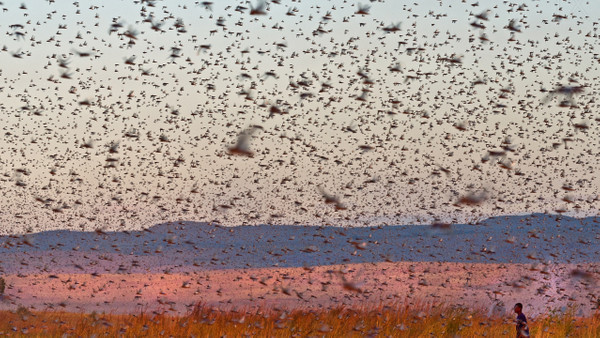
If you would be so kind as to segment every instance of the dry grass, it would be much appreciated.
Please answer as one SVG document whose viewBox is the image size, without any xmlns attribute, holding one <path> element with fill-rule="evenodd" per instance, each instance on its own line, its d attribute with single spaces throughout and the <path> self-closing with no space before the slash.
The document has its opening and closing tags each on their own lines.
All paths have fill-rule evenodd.
<svg viewBox="0 0 600 338">
<path fill-rule="evenodd" d="M 335 308 L 324 310 L 292 310 L 272 309 L 261 311 L 220 310 L 200 304 L 188 315 L 176 317 L 165 314 L 149 314 L 145 313 L 134 315 L 100 314 L 82 314 L 50 311 L 42 312 L 32 312 L 22 307 L 15 311 L 0 311 L 0 335 L 20 336 L 61 337 L 65 334 L 76 337 L 112 336 L 135 337 L 139 336 L 214 337 L 225 335 L 234 337 L 253 336 L 284 337 L 298 336 L 355 337 L 363 336 L 396 337 L 466 336 L 512 337 L 516 332 L 511 318 L 489 318 L 479 312 L 456 308 L 443 308 L 424 305 L 407 307 L 402 305 L 384 306 L 367 309 Z M 600 337 L 600 314 L 585 318 L 575 318 L 572 311 L 562 314 L 550 314 L 530 320 L 531 337 Z"/>
</svg>

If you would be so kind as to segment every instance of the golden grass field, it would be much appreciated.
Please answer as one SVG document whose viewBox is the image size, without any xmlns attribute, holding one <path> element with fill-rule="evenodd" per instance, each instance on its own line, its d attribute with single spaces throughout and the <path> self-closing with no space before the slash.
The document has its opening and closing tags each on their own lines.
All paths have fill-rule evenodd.
<svg viewBox="0 0 600 338">
<path fill-rule="evenodd" d="M 321 310 L 290 310 L 276 309 L 246 311 L 242 310 L 219 310 L 199 303 L 190 313 L 183 316 L 172 316 L 159 313 L 121 314 L 90 314 L 63 312 L 32 312 L 21 306 L 15 311 L 0 311 L 0 335 L 18 336 L 61 337 L 65 335 L 76 337 L 112 336 L 133 337 L 145 336 L 154 337 L 214 337 L 226 335 L 230 337 L 258 336 L 279 337 L 304 337 L 308 336 L 343 337 L 375 336 L 380 337 L 473 337 L 477 336 L 496 337 L 511 337 L 516 334 L 512 315 L 502 318 L 491 318 L 481 315 L 479 311 L 470 311 L 458 308 L 445 308 L 425 305 L 411 308 L 399 304 L 360 309 L 340 307 Z M 530 319 L 531 337 L 600 337 L 600 312 L 585 318 L 576 318 L 574 308 L 564 313 L 550 313 Z"/>
</svg>

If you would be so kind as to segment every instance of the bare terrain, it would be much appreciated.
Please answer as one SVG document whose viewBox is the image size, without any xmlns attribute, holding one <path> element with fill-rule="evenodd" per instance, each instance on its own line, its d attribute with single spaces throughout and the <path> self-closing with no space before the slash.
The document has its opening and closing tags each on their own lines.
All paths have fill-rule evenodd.
<svg viewBox="0 0 600 338">
<path fill-rule="evenodd" d="M 63 231 L 4 237 L 1 249 L 0 269 L 8 285 L 0 308 L 9 309 L 22 305 L 36 310 L 57 309 L 76 312 L 98 312 L 130 313 L 140 311 L 167 311 L 183 315 L 199 302 L 221 308 L 253 307 L 324 308 L 340 305 L 375 305 L 390 303 L 440 303 L 485 310 L 490 314 L 502 313 L 516 302 L 523 302 L 532 314 L 575 305 L 581 315 L 589 315 L 598 305 L 599 255 L 593 240 L 597 234 L 595 218 L 581 219 L 543 215 L 531 215 L 489 219 L 475 225 L 411 226 L 368 228 L 306 227 L 292 226 L 221 227 L 204 223 L 175 223 L 158 225 L 145 231 L 121 233 Z"/>
</svg>

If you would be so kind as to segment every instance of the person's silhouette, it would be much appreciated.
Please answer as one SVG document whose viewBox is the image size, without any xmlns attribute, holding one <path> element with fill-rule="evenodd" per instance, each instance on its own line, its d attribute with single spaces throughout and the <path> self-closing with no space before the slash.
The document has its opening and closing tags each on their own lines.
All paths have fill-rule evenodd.
<svg viewBox="0 0 600 338">
<path fill-rule="evenodd" d="M 518 338 L 525 337 L 529 337 L 529 330 L 527 325 L 527 321 L 526 317 L 522 312 L 523 305 L 521 303 L 517 303 L 514 307 L 514 311 L 517 315 L 516 322 L 516 337 Z"/>
</svg>

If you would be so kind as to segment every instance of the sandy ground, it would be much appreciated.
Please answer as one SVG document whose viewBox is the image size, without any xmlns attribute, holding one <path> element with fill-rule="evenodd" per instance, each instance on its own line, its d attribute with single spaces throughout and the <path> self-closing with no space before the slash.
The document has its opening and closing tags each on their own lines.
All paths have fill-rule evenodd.
<svg viewBox="0 0 600 338">
<path fill-rule="evenodd" d="M 592 308 L 599 278 L 600 264 L 566 265 L 487 264 L 412 262 L 375 263 L 295 268 L 269 268 L 238 270 L 213 270 L 172 274 L 58 274 L 4 275 L 7 285 L 4 300 L 0 302 L 0 308 L 13 309 L 20 305 L 39 310 L 52 309 L 79 312 L 100 312 L 127 313 L 143 311 L 164 311 L 183 314 L 198 302 L 225 309 L 263 307 L 296 308 L 318 308 L 340 305 L 365 306 L 397 302 L 406 304 L 427 302 L 484 309 L 490 314 L 503 314 L 517 302 L 522 302 L 530 315 L 575 304 L 580 308 L 579 315 L 588 315 Z"/>
</svg>

